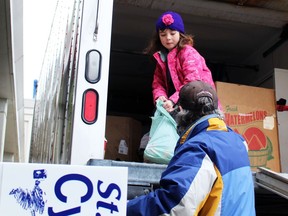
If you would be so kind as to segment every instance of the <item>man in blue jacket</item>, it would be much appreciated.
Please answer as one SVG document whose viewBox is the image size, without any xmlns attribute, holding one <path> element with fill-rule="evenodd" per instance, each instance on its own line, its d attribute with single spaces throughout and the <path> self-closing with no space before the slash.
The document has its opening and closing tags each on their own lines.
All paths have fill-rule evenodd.
<svg viewBox="0 0 288 216">
<path fill-rule="evenodd" d="M 198 215 L 209 216 L 219 215 L 224 216 L 255 216 L 254 187 L 247 150 L 247 145 L 243 137 L 236 133 L 225 124 L 220 110 L 218 110 L 218 100 L 216 92 L 210 85 L 200 81 L 194 81 L 183 86 L 180 92 L 178 101 L 180 110 L 176 117 L 180 137 L 177 143 L 173 157 L 168 165 L 167 169 L 163 173 L 160 182 L 160 188 L 152 192 L 129 201 L 127 205 L 127 216 L 134 216 L 140 215 L 147 216 L 169 215 L 184 216 Z"/>
</svg>

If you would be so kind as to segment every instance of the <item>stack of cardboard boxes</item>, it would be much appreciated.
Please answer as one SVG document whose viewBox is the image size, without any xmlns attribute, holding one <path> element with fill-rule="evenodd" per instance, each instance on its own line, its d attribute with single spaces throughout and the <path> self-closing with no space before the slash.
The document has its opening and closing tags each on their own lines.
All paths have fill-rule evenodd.
<svg viewBox="0 0 288 216">
<path fill-rule="evenodd" d="M 106 125 L 106 137 L 107 141 L 105 153 L 105 159 L 125 161 L 133 161 L 137 162 L 140 161 L 139 150 L 140 143 L 142 135 L 142 126 L 141 122 L 130 117 L 114 116 L 107 116 Z"/>
</svg>

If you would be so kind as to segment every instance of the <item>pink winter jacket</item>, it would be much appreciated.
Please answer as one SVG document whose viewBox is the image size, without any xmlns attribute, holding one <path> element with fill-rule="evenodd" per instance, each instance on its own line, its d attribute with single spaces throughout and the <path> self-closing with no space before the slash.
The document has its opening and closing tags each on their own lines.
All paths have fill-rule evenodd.
<svg viewBox="0 0 288 216">
<path fill-rule="evenodd" d="M 171 78 L 173 82 L 176 92 L 168 98 L 175 103 L 177 103 L 179 96 L 179 92 L 182 86 L 191 81 L 200 80 L 208 83 L 215 88 L 211 72 L 207 66 L 203 57 L 199 54 L 197 50 L 191 46 L 187 45 L 178 52 L 178 48 L 175 48 L 169 52 L 167 56 L 169 69 L 171 74 Z M 166 73 L 166 63 L 161 59 L 160 52 L 157 52 L 153 55 L 157 62 L 156 67 L 154 73 L 154 77 L 152 87 L 154 101 L 156 101 L 159 96 L 164 96 L 168 99 L 167 93 L 168 87 Z"/>
</svg>

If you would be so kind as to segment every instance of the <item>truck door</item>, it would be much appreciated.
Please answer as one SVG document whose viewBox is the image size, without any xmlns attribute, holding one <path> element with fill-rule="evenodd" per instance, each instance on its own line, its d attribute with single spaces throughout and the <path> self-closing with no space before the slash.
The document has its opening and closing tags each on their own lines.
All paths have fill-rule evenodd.
<svg viewBox="0 0 288 216">
<path fill-rule="evenodd" d="M 113 0 L 59 0 L 55 11 L 53 24 L 50 33 L 49 39 L 46 50 L 36 94 L 32 130 L 29 162 L 35 163 L 76 164 L 86 164 L 89 159 L 104 159 L 104 147 L 106 115 L 110 52 L 110 44 L 112 24 L 112 20 Z"/>
<path fill-rule="evenodd" d="M 104 155 L 105 123 L 106 125 L 106 110 L 108 85 L 110 50 L 110 44 L 112 24 L 112 20 L 113 0 L 84 0 L 80 34 L 79 39 L 79 46 L 78 71 L 77 76 L 74 119 L 72 141 L 71 164 L 86 164 L 89 159 L 95 158 L 102 159 Z"/>
</svg>

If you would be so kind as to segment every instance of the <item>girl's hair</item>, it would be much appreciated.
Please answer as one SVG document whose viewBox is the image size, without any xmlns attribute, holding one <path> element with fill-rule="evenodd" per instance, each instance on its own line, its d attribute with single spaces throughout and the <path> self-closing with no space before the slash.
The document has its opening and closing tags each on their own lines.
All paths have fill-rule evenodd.
<svg viewBox="0 0 288 216">
<path fill-rule="evenodd" d="M 159 34 L 158 32 L 155 32 L 152 37 L 148 45 L 144 50 L 144 54 L 147 54 L 152 55 L 156 52 L 160 50 L 166 49 L 165 48 L 161 43 L 160 39 Z M 180 32 L 179 31 L 180 35 L 180 39 L 178 45 L 177 45 L 179 50 L 180 50 L 186 45 L 188 45 L 193 46 L 194 44 L 193 36 L 188 34 L 184 34 Z"/>
</svg>

